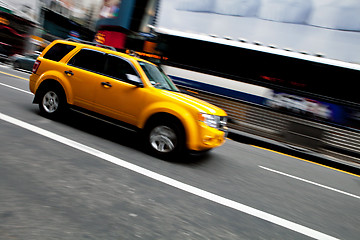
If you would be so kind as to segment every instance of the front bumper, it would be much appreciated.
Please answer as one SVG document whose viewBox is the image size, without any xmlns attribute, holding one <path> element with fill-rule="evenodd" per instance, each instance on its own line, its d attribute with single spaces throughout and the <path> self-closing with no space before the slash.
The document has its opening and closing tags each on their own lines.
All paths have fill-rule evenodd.
<svg viewBox="0 0 360 240">
<path fill-rule="evenodd" d="M 208 150 L 214 148 L 218 147 L 224 144 L 225 143 L 228 132 L 226 127 L 224 127 L 220 130 L 215 128 L 210 127 L 203 123 L 200 123 L 200 128 L 198 141 L 195 145 L 194 143 L 192 148 L 191 146 L 191 150 L 200 151 Z"/>
</svg>

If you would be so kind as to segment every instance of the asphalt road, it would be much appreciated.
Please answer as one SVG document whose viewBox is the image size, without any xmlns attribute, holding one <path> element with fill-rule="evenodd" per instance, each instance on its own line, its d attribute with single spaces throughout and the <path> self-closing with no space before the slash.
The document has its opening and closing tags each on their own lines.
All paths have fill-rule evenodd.
<svg viewBox="0 0 360 240">
<path fill-rule="evenodd" d="M 229 140 L 222 146 L 201 157 L 190 158 L 180 162 L 167 162 L 152 157 L 145 153 L 138 144 L 138 135 L 77 113 L 71 113 L 63 121 L 54 121 L 40 117 L 37 105 L 32 104 L 33 95 L 28 90 L 28 73 L 13 70 L 5 66 L 0 66 L 0 128 L 1 132 L 0 159 L 0 239 L 182 239 L 360 239 L 360 177 L 279 153 Z"/>
</svg>

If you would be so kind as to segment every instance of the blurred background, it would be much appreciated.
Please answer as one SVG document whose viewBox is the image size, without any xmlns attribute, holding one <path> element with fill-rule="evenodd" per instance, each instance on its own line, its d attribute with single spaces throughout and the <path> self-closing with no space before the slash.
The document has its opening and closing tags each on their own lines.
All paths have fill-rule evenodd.
<svg viewBox="0 0 360 240">
<path fill-rule="evenodd" d="M 102 8 L 106 9 L 106 5 L 114 5 L 119 4 L 119 1 L 86 0 L 82 1 L 62 0 L 31 0 L 26 2 L 18 0 L 0 0 L 2 23 L 1 40 L 2 44 L 7 44 L 12 45 L 12 53 L 19 53 L 30 52 L 36 50 L 41 50 L 50 42 L 55 39 L 73 37 L 93 41 L 97 22 L 101 16 L 109 17 L 101 13 Z"/>
<path fill-rule="evenodd" d="M 54 39 L 68 39 L 94 41 L 115 47 L 118 51 L 135 53 L 139 56 L 161 65 L 164 70 L 180 88 L 225 109 L 229 113 L 231 131 L 283 142 L 288 144 L 347 158 L 357 162 L 360 155 L 360 101 L 355 84 L 360 77 L 360 17 L 360 2 L 356 0 L 337 1 L 333 0 L 165 0 L 30 0 L 0 0 L 0 45 L 1 61 L 11 65 L 15 68 L 31 71 L 33 63 L 42 50 Z"/>
<path fill-rule="evenodd" d="M 308 237 L 328 239 L 360 239 L 360 197 L 360 102 L 358 82 L 360 77 L 360 0 L 4 0 L 0 0 L 0 126 L 1 130 L 0 167 L 0 239 L 182 239 L 304 239 Z M 187 157 L 180 161 L 163 161 L 148 155 L 139 142 L 140 135 L 88 116 L 72 111 L 65 117 L 55 121 L 41 117 L 37 106 L 31 104 L 33 96 L 29 91 L 29 77 L 36 59 L 44 48 L 55 39 L 69 39 L 76 41 L 82 40 L 114 46 L 119 51 L 134 54 L 158 64 L 184 92 L 212 103 L 226 110 L 228 116 L 229 138 L 223 146 L 201 156 Z"/>
</svg>

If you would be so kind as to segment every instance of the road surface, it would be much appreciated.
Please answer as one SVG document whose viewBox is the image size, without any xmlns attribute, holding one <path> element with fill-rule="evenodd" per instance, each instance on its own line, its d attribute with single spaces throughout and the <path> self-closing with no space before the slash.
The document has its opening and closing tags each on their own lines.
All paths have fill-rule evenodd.
<svg viewBox="0 0 360 240">
<path fill-rule="evenodd" d="M 182 239 L 358 239 L 360 235 L 360 180 L 358 176 L 269 150 L 229 140 L 222 146 L 201 157 L 188 158 L 178 162 L 166 162 L 150 156 L 140 148 L 137 134 L 116 127 L 74 112 L 61 121 L 54 121 L 41 117 L 37 105 L 32 104 L 33 96 L 28 89 L 28 73 L 13 70 L 4 65 L 0 65 L 0 126 L 1 134 L 0 157 L 0 239 Z"/>
</svg>

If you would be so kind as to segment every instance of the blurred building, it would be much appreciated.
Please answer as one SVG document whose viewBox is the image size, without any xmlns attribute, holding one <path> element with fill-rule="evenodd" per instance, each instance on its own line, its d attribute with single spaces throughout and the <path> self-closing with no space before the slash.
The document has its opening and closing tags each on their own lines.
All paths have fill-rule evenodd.
<svg viewBox="0 0 360 240">
<path fill-rule="evenodd" d="M 135 32 L 151 32 L 147 26 L 152 23 L 155 13 L 154 9 L 157 4 L 158 0 L 53 0 L 5 0 L 7 1 L 0 0 L 0 12 L 5 20 L 2 23 L 7 23 L 11 17 L 18 20 L 9 22 L 13 30 L 16 30 L 19 42 L 11 40 L 11 33 L 2 32 L 2 39 L 8 38 L 0 41 L 7 44 L 11 42 L 17 53 L 37 50 L 41 50 L 49 42 L 55 39 L 60 39 L 72 38 L 93 41 L 95 38 L 102 43 L 114 46 L 118 49 L 124 50 L 126 41 L 134 46 L 135 42 L 144 35 L 139 35 Z M 6 29 L 5 24 L 1 26 Z"/>
<path fill-rule="evenodd" d="M 60 38 L 79 38 L 92 41 L 94 39 L 96 22 L 98 19 L 98 13 L 103 0 L 94 1 L 84 0 L 30 0 L 25 1 L 21 0 L 0 0 L 0 26 L 2 30 L 0 34 L 0 44 L 10 51 L 8 54 L 31 52 L 37 50 L 41 50 L 52 40 Z"/>
<path fill-rule="evenodd" d="M 1 53 L 9 56 L 13 54 L 22 53 L 25 51 L 30 41 L 35 28 L 38 24 L 34 18 L 29 6 L 23 6 L 20 10 L 12 5 L 4 1 L 0 1 L 0 45 Z"/>
<path fill-rule="evenodd" d="M 104 0 L 99 12 L 99 19 L 96 25 L 97 30 L 96 41 L 104 44 L 113 46 L 119 50 L 123 50 L 126 48 L 137 49 L 136 45 L 140 44 L 142 50 L 144 35 L 138 34 L 138 32 L 150 32 L 150 30 L 147 26 L 151 23 L 155 14 L 154 8 L 156 7 L 158 0 Z"/>
<path fill-rule="evenodd" d="M 39 11 L 38 20 L 44 31 L 43 36 L 46 39 L 50 41 L 59 38 L 68 38 L 74 37 L 86 40 L 92 40 L 94 36 L 95 24 L 97 19 L 96 10 L 99 6 L 101 1 L 84 1 L 62 0 L 38 0 Z"/>
</svg>

